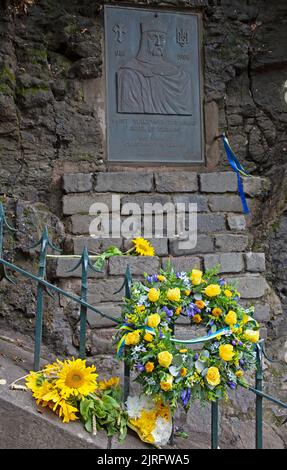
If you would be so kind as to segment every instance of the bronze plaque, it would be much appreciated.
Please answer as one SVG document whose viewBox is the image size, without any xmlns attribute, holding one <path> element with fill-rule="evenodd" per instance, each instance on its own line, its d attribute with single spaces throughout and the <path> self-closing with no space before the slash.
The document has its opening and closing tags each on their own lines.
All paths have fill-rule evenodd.
<svg viewBox="0 0 287 470">
<path fill-rule="evenodd" d="M 105 6 L 106 81 L 107 111 L 107 149 L 109 161 L 120 162 L 151 163 L 155 162 L 168 163 L 203 163 L 201 75 L 200 36 L 199 14 L 197 14 L 124 7 Z"/>
</svg>

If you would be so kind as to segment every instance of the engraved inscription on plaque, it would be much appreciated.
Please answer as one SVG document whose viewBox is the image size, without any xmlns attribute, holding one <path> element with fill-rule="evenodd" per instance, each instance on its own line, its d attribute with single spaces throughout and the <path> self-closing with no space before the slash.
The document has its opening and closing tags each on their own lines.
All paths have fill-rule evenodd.
<svg viewBox="0 0 287 470">
<path fill-rule="evenodd" d="M 199 46 L 199 18 L 197 14 L 174 13 L 166 11 L 124 7 L 105 6 L 106 77 L 107 103 L 107 131 L 108 157 L 109 161 L 183 163 L 202 162 L 202 114 L 201 91 L 201 70 Z"/>
</svg>

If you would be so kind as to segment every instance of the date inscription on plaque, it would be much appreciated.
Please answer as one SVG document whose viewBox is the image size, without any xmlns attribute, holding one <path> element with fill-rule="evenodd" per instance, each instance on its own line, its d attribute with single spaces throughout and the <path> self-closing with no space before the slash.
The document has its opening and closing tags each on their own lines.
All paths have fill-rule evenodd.
<svg viewBox="0 0 287 470">
<path fill-rule="evenodd" d="M 199 16 L 194 14 L 124 7 L 105 6 L 106 82 L 107 110 L 107 144 L 108 160 L 113 162 L 156 163 L 203 163 L 202 141 L 203 137 L 202 124 L 201 71 Z"/>
</svg>

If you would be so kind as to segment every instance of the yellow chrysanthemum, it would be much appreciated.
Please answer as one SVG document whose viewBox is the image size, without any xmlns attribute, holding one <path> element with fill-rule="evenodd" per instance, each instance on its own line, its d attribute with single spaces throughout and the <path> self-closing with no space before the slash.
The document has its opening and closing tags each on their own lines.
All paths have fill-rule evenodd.
<svg viewBox="0 0 287 470">
<path fill-rule="evenodd" d="M 191 279 L 193 285 L 200 285 L 202 281 L 202 275 L 203 275 L 202 271 L 197 269 L 193 269 L 191 273 L 190 279 Z"/>
<path fill-rule="evenodd" d="M 108 380 L 104 380 L 99 382 L 99 388 L 100 390 L 104 390 L 118 387 L 118 386 L 120 382 L 120 378 L 118 377 L 112 377 Z"/>
<path fill-rule="evenodd" d="M 87 367 L 86 364 L 86 360 L 76 359 L 73 358 L 72 360 L 68 360 L 64 362 L 62 370 L 58 374 L 58 379 L 56 382 L 56 386 L 60 389 L 60 393 L 63 398 L 67 398 L 71 396 L 86 397 L 89 393 L 93 393 L 97 387 L 96 379 L 98 375 L 95 373 L 96 369 L 95 366 Z"/>
<path fill-rule="evenodd" d="M 133 346 L 139 343 L 140 339 L 140 330 L 135 330 L 135 331 L 128 333 L 125 338 L 125 345 L 129 345 Z"/>
<path fill-rule="evenodd" d="M 234 347 L 230 344 L 219 345 L 219 354 L 220 358 L 227 362 L 232 360 L 235 354 L 233 348 Z"/>
<path fill-rule="evenodd" d="M 187 368 L 183 367 L 180 369 L 180 373 L 181 377 L 185 377 L 187 373 Z"/>
<path fill-rule="evenodd" d="M 224 291 L 224 295 L 229 298 L 231 298 L 233 295 L 231 291 L 227 289 L 225 290 Z"/>
<path fill-rule="evenodd" d="M 158 275 L 157 277 L 159 282 L 165 282 L 166 281 L 166 277 L 163 275 Z"/>
<path fill-rule="evenodd" d="M 219 285 L 215 284 L 210 284 L 204 289 L 204 293 L 209 297 L 214 297 L 220 294 L 221 293 L 221 289 Z"/>
<path fill-rule="evenodd" d="M 232 326 L 236 324 L 237 322 L 237 313 L 231 310 L 229 311 L 228 311 L 227 315 L 226 315 L 224 320 L 227 325 Z"/>
<path fill-rule="evenodd" d="M 168 391 L 172 389 L 173 387 L 173 376 L 169 374 L 167 374 L 166 378 L 160 382 L 160 388 L 165 391 Z"/>
<path fill-rule="evenodd" d="M 245 374 L 244 373 L 242 370 L 238 370 L 238 372 L 237 370 L 235 374 L 236 376 L 236 377 L 240 378 L 241 377 Z"/>
<path fill-rule="evenodd" d="M 149 291 L 148 296 L 149 301 L 151 302 L 155 302 L 159 299 L 160 295 L 160 291 L 159 290 L 155 288 L 151 288 Z"/>
<path fill-rule="evenodd" d="M 205 306 L 205 305 L 204 301 L 201 300 L 197 300 L 195 303 L 195 304 L 199 309 L 203 309 Z"/>
<path fill-rule="evenodd" d="M 154 256 L 155 254 L 154 248 L 152 246 L 149 241 L 148 241 L 143 238 L 139 237 L 140 238 L 133 239 L 132 241 L 134 244 L 136 253 L 140 255 L 141 256 Z"/>
<path fill-rule="evenodd" d="M 151 373 L 154 369 L 154 363 L 149 361 L 149 363 L 148 361 L 145 365 L 145 368 L 146 372 Z"/>
<path fill-rule="evenodd" d="M 209 384 L 213 386 L 216 386 L 220 384 L 220 373 L 218 368 L 213 366 L 209 368 L 208 369 L 206 376 L 206 379 Z"/>
<path fill-rule="evenodd" d="M 195 314 L 193 317 L 193 322 L 197 324 L 201 323 L 202 319 L 201 315 L 199 314 Z"/>
<path fill-rule="evenodd" d="M 260 335 L 259 331 L 258 330 L 256 331 L 249 329 L 247 329 L 244 334 L 244 339 L 251 342 L 256 343 L 259 341 Z"/>
<path fill-rule="evenodd" d="M 178 302 L 180 301 L 181 297 L 180 289 L 177 286 L 176 288 L 172 288 L 168 289 L 167 294 L 167 296 L 168 300 Z"/>
<path fill-rule="evenodd" d="M 152 342 L 154 338 L 152 334 L 148 333 L 147 332 L 144 336 L 144 340 L 150 343 L 151 342 Z"/>
<path fill-rule="evenodd" d="M 218 317 L 222 314 L 222 310 L 220 308 L 216 307 L 214 309 L 213 307 L 212 314 L 213 316 Z"/>
<path fill-rule="evenodd" d="M 177 307 L 175 311 L 176 316 L 177 315 L 181 315 L 180 314 L 182 311 L 182 307 Z"/>
<path fill-rule="evenodd" d="M 142 312 L 145 311 L 145 306 L 143 305 L 137 305 L 134 310 L 135 313 L 137 314 Z"/>
</svg>

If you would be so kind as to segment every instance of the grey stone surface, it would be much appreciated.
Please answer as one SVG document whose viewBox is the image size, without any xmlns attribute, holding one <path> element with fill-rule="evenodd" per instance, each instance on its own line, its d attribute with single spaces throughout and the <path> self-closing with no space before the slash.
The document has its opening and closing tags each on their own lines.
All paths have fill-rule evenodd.
<svg viewBox="0 0 287 470">
<path fill-rule="evenodd" d="M 57 262 L 56 273 L 56 277 L 61 278 L 75 277 L 77 278 L 81 277 L 81 266 L 78 267 L 75 271 L 69 272 L 68 271 L 74 267 L 75 267 L 78 262 L 79 262 L 79 258 L 75 259 L 62 258 L 58 258 Z M 95 272 L 90 270 L 89 273 L 89 277 L 103 278 L 105 276 L 106 272 L 106 267 L 103 267 L 103 272 L 99 272 L 95 273 Z M 93 262 L 92 258 L 90 262 Z"/>
<path fill-rule="evenodd" d="M 79 195 L 67 195 L 63 197 L 63 211 L 64 215 L 81 214 L 89 214 L 91 210 L 92 210 L 91 214 L 95 216 L 96 211 L 91 209 L 91 206 L 94 204 L 103 204 L 106 206 L 100 206 L 100 210 L 105 213 L 112 210 L 112 199 L 111 195 L 103 194 L 92 194 L 86 195 L 83 194 Z"/>
<path fill-rule="evenodd" d="M 172 196 L 172 197 L 174 204 L 186 204 L 184 209 L 187 213 L 189 210 L 189 204 L 197 204 L 197 211 L 200 212 L 207 212 L 208 210 L 207 196 L 203 195 L 193 194 L 176 194 Z M 177 207 L 177 210 L 179 210 L 179 207 Z"/>
<path fill-rule="evenodd" d="M 190 271 L 195 268 L 200 269 L 201 267 L 201 260 L 199 257 L 193 256 L 183 256 L 175 257 L 169 256 L 171 257 L 164 257 L 162 260 L 162 265 L 163 269 L 165 269 L 168 263 L 171 262 L 171 264 L 175 271 Z"/>
<path fill-rule="evenodd" d="M 224 231 L 226 228 L 225 216 L 222 214 L 198 214 L 197 219 L 197 225 L 198 233 L 212 233 Z"/>
<path fill-rule="evenodd" d="M 172 239 L 169 241 L 170 251 L 171 255 L 176 256 L 180 256 L 193 254 L 208 253 L 213 252 L 214 248 L 214 240 L 212 236 L 206 235 L 198 235 L 197 238 L 197 242 L 195 247 L 191 249 L 189 248 L 184 248 L 180 246 L 181 241 Z"/>
<path fill-rule="evenodd" d="M 269 287 L 265 279 L 261 276 L 249 275 L 238 277 L 224 277 L 227 282 L 235 283 L 236 287 L 240 293 L 243 299 L 253 299 L 262 297 L 266 294 Z"/>
<path fill-rule="evenodd" d="M 121 275 L 119 278 L 97 279 L 96 280 L 92 279 L 90 280 L 89 285 L 88 293 L 89 297 L 89 302 L 93 304 L 99 304 L 103 302 L 120 302 L 125 294 L 124 288 L 118 294 L 114 293 L 122 287 L 123 283 L 123 278 Z"/>
<path fill-rule="evenodd" d="M 200 176 L 200 188 L 202 192 L 210 193 L 214 193 L 237 192 L 237 178 L 234 172 L 230 172 L 225 172 L 203 173 Z"/>
<path fill-rule="evenodd" d="M 220 264 L 219 272 L 224 273 L 233 273 L 242 272 L 244 269 L 244 264 L 243 255 L 240 253 L 224 253 L 220 254 L 210 254 L 204 255 L 204 265 L 205 269 L 210 269 L 216 265 Z"/>
<path fill-rule="evenodd" d="M 142 213 L 149 214 L 162 213 L 163 208 L 165 204 L 171 203 L 171 198 L 169 195 L 157 194 L 145 195 L 147 194 L 137 194 L 135 195 L 131 195 L 122 197 L 121 202 L 122 206 L 127 203 L 138 204 Z M 168 205 L 167 208 L 168 210 Z"/>
<path fill-rule="evenodd" d="M 252 197 L 256 196 L 265 195 L 267 194 L 270 189 L 270 182 L 271 181 L 266 178 L 264 178 L 253 176 L 250 178 L 244 178 L 243 181 L 243 186 L 245 194 Z"/>
<path fill-rule="evenodd" d="M 240 252 L 245 251 L 248 245 L 248 235 L 219 234 L 215 236 L 215 248 L 217 251 Z"/>
<path fill-rule="evenodd" d="M 254 317 L 260 322 L 266 322 L 270 320 L 270 307 L 268 304 L 264 304 L 257 303 L 255 306 Z"/>
<path fill-rule="evenodd" d="M 198 190 L 198 183 L 197 174 L 192 172 L 186 171 L 176 171 L 170 172 L 164 171 L 160 173 L 155 173 L 155 180 L 156 190 L 161 193 L 186 192 L 194 192 Z"/>
<path fill-rule="evenodd" d="M 120 318 L 121 314 L 121 306 L 115 303 L 94 303 L 93 300 L 94 299 L 98 302 L 97 296 L 95 294 L 91 294 L 88 300 L 93 306 L 108 316 L 116 318 Z M 87 315 L 87 319 L 89 324 L 92 329 L 99 329 L 104 328 L 115 327 L 116 323 L 112 320 L 101 315 L 88 309 Z M 112 346 L 112 349 L 99 351 L 99 353 L 105 354 L 109 353 L 113 354 L 114 350 Z M 99 339 L 101 336 L 101 332 L 98 332 L 94 335 L 99 334 Z M 111 333 L 114 334 L 114 331 Z M 96 336 L 95 339 L 96 342 Z"/>
<path fill-rule="evenodd" d="M 94 188 L 95 191 L 100 192 L 119 192 L 128 193 L 145 192 L 149 192 L 153 190 L 153 173 L 149 172 L 128 172 L 130 173 L 122 172 L 108 172 L 106 173 L 100 173 L 96 174 L 96 182 Z"/>
<path fill-rule="evenodd" d="M 90 173 L 80 173 L 72 174 L 73 173 L 69 174 L 63 175 L 63 188 L 65 192 L 65 193 L 69 193 L 88 192 L 92 190 L 92 174 Z"/>
<path fill-rule="evenodd" d="M 71 233 L 75 235 L 88 235 L 89 233 L 90 225 L 91 223 L 94 219 L 94 217 L 86 215 L 82 215 L 76 214 L 71 216 Z"/>
<path fill-rule="evenodd" d="M 209 205 L 210 209 L 214 212 L 242 212 L 242 206 L 240 198 L 238 195 L 212 195 L 210 196 L 209 197 Z"/>
<path fill-rule="evenodd" d="M 231 229 L 229 230 L 238 231 L 245 231 L 246 229 L 246 219 L 244 215 L 230 214 L 227 215 L 227 219 L 228 227 Z"/>
<path fill-rule="evenodd" d="M 87 247 L 88 251 L 92 254 L 101 253 L 111 246 L 115 246 L 121 249 L 122 245 L 122 238 L 96 238 L 90 237 L 80 236 L 72 238 L 73 254 L 81 254 L 85 246 Z"/>
<path fill-rule="evenodd" d="M 132 275 L 141 276 L 146 272 L 151 274 L 157 272 L 159 268 L 159 257 L 139 256 L 115 256 L 109 259 L 109 271 L 108 271 L 110 275 L 124 275 L 126 271 L 128 264 Z"/>
<path fill-rule="evenodd" d="M 261 272 L 265 271 L 265 253 L 260 253 L 248 252 L 250 253 L 245 253 L 245 257 L 246 267 L 247 271 L 254 272 Z"/>
</svg>

